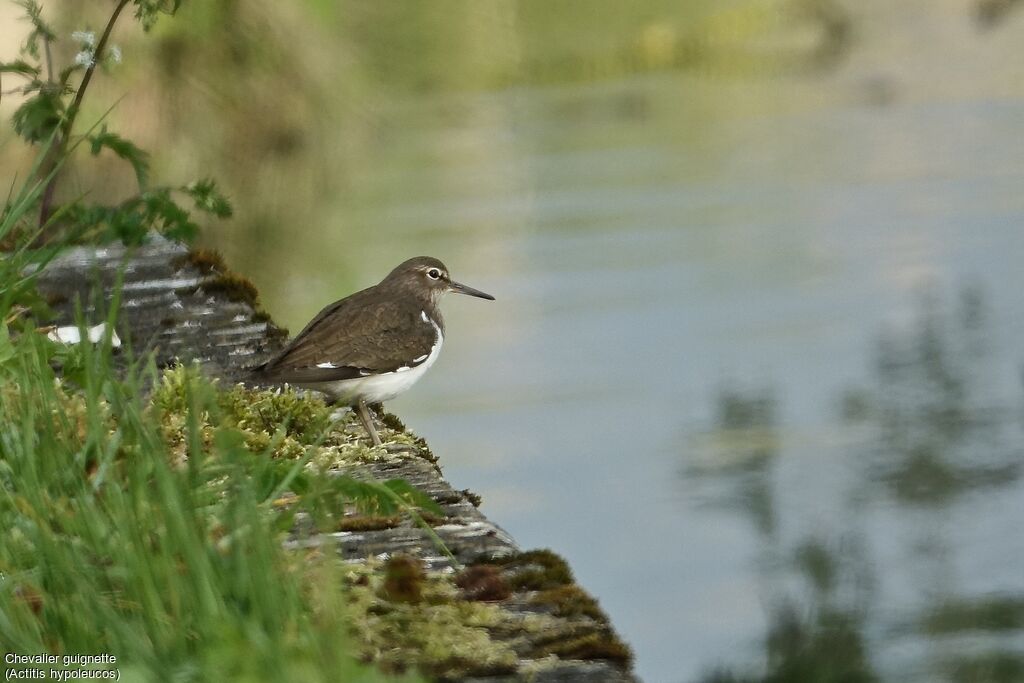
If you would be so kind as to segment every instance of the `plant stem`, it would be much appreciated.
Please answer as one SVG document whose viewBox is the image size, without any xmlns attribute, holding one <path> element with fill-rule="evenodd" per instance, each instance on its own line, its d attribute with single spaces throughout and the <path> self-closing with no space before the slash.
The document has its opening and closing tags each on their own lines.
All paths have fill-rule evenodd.
<svg viewBox="0 0 1024 683">
<path fill-rule="evenodd" d="M 54 83 L 53 70 L 53 61 L 51 45 L 51 41 L 49 37 L 45 37 L 44 40 L 46 60 L 47 76 L 47 81 L 50 85 Z"/>
<path fill-rule="evenodd" d="M 46 177 L 56 166 L 57 161 L 64 153 L 83 99 L 97 65 L 103 57 L 109 37 L 120 14 L 130 0 L 120 0 L 107 23 L 94 52 L 92 62 L 87 68 L 71 105 L 68 109 L 61 127 L 60 138 L 49 154 L 42 170 L 42 177 Z M 55 173 L 50 179 L 44 191 L 41 203 L 39 224 L 44 225 L 49 219 L 53 211 L 52 207 L 53 199 L 59 175 Z"/>
</svg>

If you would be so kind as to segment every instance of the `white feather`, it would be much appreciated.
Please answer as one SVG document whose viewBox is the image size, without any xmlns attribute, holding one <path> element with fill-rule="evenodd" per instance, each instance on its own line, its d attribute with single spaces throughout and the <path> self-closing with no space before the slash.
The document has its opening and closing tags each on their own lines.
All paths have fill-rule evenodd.
<svg viewBox="0 0 1024 683">
<path fill-rule="evenodd" d="M 310 388 L 326 393 L 339 402 L 352 403 L 359 399 L 372 403 L 388 401 L 411 388 L 437 360 L 443 344 L 443 334 L 439 326 L 423 312 L 422 317 L 434 327 L 436 335 L 435 342 L 426 356 L 420 356 L 423 362 L 413 367 L 403 366 L 392 372 L 377 374 L 331 382 L 323 382 L 306 385 Z"/>
</svg>

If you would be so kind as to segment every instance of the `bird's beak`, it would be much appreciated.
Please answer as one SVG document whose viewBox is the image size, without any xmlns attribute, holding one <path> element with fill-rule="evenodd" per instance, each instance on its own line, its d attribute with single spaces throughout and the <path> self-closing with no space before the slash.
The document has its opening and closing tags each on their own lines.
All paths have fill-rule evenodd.
<svg viewBox="0 0 1024 683">
<path fill-rule="evenodd" d="M 489 300 L 496 300 L 493 296 L 473 288 L 454 281 L 449 281 L 449 291 Z"/>
</svg>

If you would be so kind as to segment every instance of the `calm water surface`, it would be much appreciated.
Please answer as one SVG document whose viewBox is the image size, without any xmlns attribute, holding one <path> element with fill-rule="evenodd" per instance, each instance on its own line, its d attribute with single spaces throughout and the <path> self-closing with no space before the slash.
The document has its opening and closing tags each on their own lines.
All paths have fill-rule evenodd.
<svg viewBox="0 0 1024 683">
<path fill-rule="evenodd" d="M 423 252 L 444 258 L 458 279 L 497 295 L 496 303 L 452 297 L 445 302 L 449 337 L 435 370 L 391 407 L 431 442 L 453 484 L 481 492 L 485 511 L 527 547 L 550 547 L 564 554 L 636 651 L 638 673 L 649 682 L 698 680 L 716 668 L 753 672 L 766 661 L 766 633 L 784 626 L 787 602 L 810 640 L 828 613 L 865 649 L 866 666 L 888 680 L 1007 680 L 1024 667 L 1024 566 L 1021 373 L 1024 300 L 1024 101 L 966 98 L 876 103 L 855 87 L 806 81 L 783 84 L 716 84 L 668 74 L 600 85 L 518 89 L 497 94 L 457 95 L 388 112 L 374 159 L 337 204 L 337 228 L 318 229 L 317 239 L 333 245 L 306 271 L 274 286 L 268 308 L 295 330 L 326 301 L 375 281 L 400 260 Z M 983 610 L 1009 615 L 993 627 Z"/>
</svg>

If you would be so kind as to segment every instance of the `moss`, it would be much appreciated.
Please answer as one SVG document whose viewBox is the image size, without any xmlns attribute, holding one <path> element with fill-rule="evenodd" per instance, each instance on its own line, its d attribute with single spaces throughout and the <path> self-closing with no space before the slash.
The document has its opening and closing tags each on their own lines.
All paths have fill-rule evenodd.
<svg viewBox="0 0 1024 683">
<path fill-rule="evenodd" d="M 201 290 L 205 292 L 222 294 L 230 301 L 246 303 L 257 311 L 262 311 L 259 301 L 258 290 L 250 280 L 233 272 L 229 269 L 220 253 L 211 249 L 193 249 L 172 262 L 172 266 L 178 269 L 188 266 L 195 268 L 204 278 L 198 285 L 182 289 L 180 293 L 193 294 Z"/>
<path fill-rule="evenodd" d="M 288 328 L 280 327 L 274 323 L 269 313 L 261 308 L 257 308 L 252 314 L 250 319 L 252 323 L 267 323 L 266 335 L 269 340 L 274 341 L 283 341 L 289 337 L 289 332 Z"/>
<path fill-rule="evenodd" d="M 435 500 L 438 504 L 445 505 L 452 505 L 461 503 L 464 499 L 464 497 L 460 492 L 452 490 L 453 491 L 440 492 L 435 495 Z"/>
<path fill-rule="evenodd" d="M 570 618 L 583 616 L 590 618 L 601 623 L 608 623 L 608 617 L 600 608 L 597 601 L 575 583 L 539 592 L 530 599 L 530 604 L 550 607 L 554 616 Z"/>
<path fill-rule="evenodd" d="M 421 602 L 423 595 L 423 586 L 425 579 L 425 574 L 422 563 L 419 559 L 403 554 L 397 554 L 388 559 L 383 566 L 384 579 L 380 589 L 379 596 L 393 603 L 404 603 L 413 604 Z"/>
<path fill-rule="evenodd" d="M 381 423 L 388 428 L 398 432 L 403 432 L 407 431 L 405 424 L 394 414 L 379 409 L 379 416 Z"/>
<path fill-rule="evenodd" d="M 270 390 L 253 389 L 237 385 L 225 391 L 218 391 L 215 381 L 204 379 L 196 366 L 178 366 L 165 372 L 151 399 L 153 408 L 160 413 L 164 437 L 177 461 L 185 458 L 187 417 L 190 403 L 199 408 L 199 429 L 204 445 L 210 445 L 215 428 L 228 427 L 239 431 L 247 449 L 255 453 L 269 453 L 273 458 L 294 459 L 306 456 L 308 447 L 317 446 L 311 463 L 326 469 L 391 457 L 384 448 L 374 448 L 363 444 L 356 435 L 354 417 L 349 413 L 336 420 L 331 409 L 316 394 L 300 392 L 290 388 Z"/>
<path fill-rule="evenodd" d="M 472 676 L 511 674 L 517 670 L 518 656 L 510 644 L 492 638 L 489 630 L 507 621 L 509 616 L 493 605 L 462 600 L 450 577 L 436 572 L 426 572 L 420 586 L 420 600 L 414 603 L 389 601 L 383 596 L 382 585 L 386 580 L 378 562 L 372 561 L 350 569 L 349 579 L 352 615 L 355 634 L 360 643 L 364 659 L 374 662 L 386 672 L 403 671 L 408 668 L 417 669 L 434 678 L 448 679 Z"/>
<path fill-rule="evenodd" d="M 596 603 L 571 584 L 573 578 L 563 559 L 546 550 L 517 554 L 490 564 L 478 564 L 455 576 L 426 571 L 419 559 L 398 555 L 385 562 L 372 560 L 358 566 L 346 565 L 350 616 L 363 658 L 392 673 L 412 668 L 438 679 L 511 674 L 519 670 L 521 653 L 542 648 L 542 656 L 621 658 L 629 652 L 612 637 L 593 633 L 594 622 L 560 623 L 555 614 L 599 615 Z M 236 385 L 221 391 L 216 383 L 202 378 L 197 366 L 178 366 L 165 372 L 152 397 L 153 409 L 161 412 L 161 423 L 181 458 L 185 454 L 186 416 L 190 405 L 199 408 L 200 438 L 208 445 L 226 427 L 237 431 L 239 441 L 256 454 L 265 451 L 275 458 L 294 458 L 309 454 L 309 448 L 317 447 L 310 466 L 335 467 L 368 460 L 396 458 L 386 448 L 365 446 L 366 436 L 352 412 L 344 412 L 341 420 L 318 396 L 289 389 L 263 390 Z M 491 603 L 510 598 L 515 589 L 540 591 L 533 599 L 551 605 L 550 613 L 524 614 L 503 610 Z M 405 522 L 402 516 L 358 515 L 332 522 L 334 528 L 351 532 L 390 528 Z M 401 422 L 388 420 L 380 434 L 390 442 L 414 444 L 419 440 L 406 431 L 395 431 Z M 298 504 L 301 493 L 274 500 L 275 507 L 289 508 Z M 441 523 L 447 520 L 426 516 L 429 523 Z"/>
<path fill-rule="evenodd" d="M 247 304 L 255 309 L 260 310 L 258 291 L 253 283 L 248 278 L 229 272 L 202 281 L 199 286 L 204 292 L 223 294 L 228 300 Z"/>
<path fill-rule="evenodd" d="M 183 256 L 176 259 L 172 262 L 172 266 L 179 269 L 187 265 L 195 267 L 201 274 L 206 275 L 214 273 L 226 273 L 228 269 L 222 256 L 218 251 L 212 249 L 194 248 Z"/>
<path fill-rule="evenodd" d="M 198 365 L 177 365 L 165 371 L 151 397 L 151 404 L 163 414 L 183 416 L 193 404 L 203 408 L 204 398 L 208 398 L 210 392 L 209 387 L 217 384 L 204 378 Z"/>
<path fill-rule="evenodd" d="M 172 264 L 175 269 L 180 269 L 186 266 L 194 267 L 205 279 L 197 285 L 179 290 L 179 293 L 194 294 L 201 290 L 205 292 L 222 294 L 230 301 L 248 304 L 253 310 L 251 321 L 255 323 L 267 323 L 267 337 L 273 341 L 280 341 L 288 338 L 289 330 L 274 325 L 271 316 L 261 307 L 257 289 L 251 281 L 231 271 L 218 251 L 210 249 L 192 249 L 186 254 L 174 260 Z"/>
<path fill-rule="evenodd" d="M 336 530 L 349 532 L 362 531 L 375 531 L 389 529 L 396 527 L 402 522 L 404 518 L 398 515 L 390 516 L 377 516 L 351 515 L 342 518 L 339 522 Z"/>
<path fill-rule="evenodd" d="M 460 494 L 472 504 L 475 508 L 479 508 L 482 503 L 482 497 L 478 494 L 468 489 L 464 489 L 459 491 Z"/>
<path fill-rule="evenodd" d="M 573 583 L 572 573 L 564 559 L 548 549 L 523 552 L 492 560 L 505 569 L 505 579 L 514 590 L 530 590 L 543 591 Z"/>
<path fill-rule="evenodd" d="M 512 592 L 497 566 L 489 564 L 481 564 L 465 568 L 455 579 L 455 583 L 463 592 L 464 597 L 469 600 L 488 602 L 502 601 L 510 597 Z"/>
<path fill-rule="evenodd" d="M 282 428 L 286 436 L 294 438 L 305 444 L 316 443 L 332 424 L 332 411 L 318 396 L 308 393 L 300 393 L 291 388 L 276 390 L 253 390 L 239 384 L 219 395 L 218 404 L 224 412 L 224 418 L 236 427 L 273 435 Z"/>
<path fill-rule="evenodd" d="M 589 633 L 588 634 L 566 640 L 560 640 L 541 647 L 538 653 L 541 657 L 553 655 L 563 659 L 590 660 L 608 660 L 628 666 L 632 661 L 633 655 L 629 647 L 611 633 Z"/>
<path fill-rule="evenodd" d="M 408 444 L 414 447 L 417 456 L 431 463 L 437 463 L 438 459 L 434 454 L 424 439 L 416 436 L 409 432 L 405 424 L 395 414 L 384 411 L 380 404 L 376 404 L 373 408 L 383 425 L 397 434 L 404 434 L 409 435 Z"/>
<path fill-rule="evenodd" d="M 272 324 L 268 324 L 266 335 L 271 341 L 282 342 L 289 337 L 289 330 L 286 328 L 282 328 Z"/>
<path fill-rule="evenodd" d="M 271 316 L 264 310 L 258 310 L 252 314 L 251 318 L 252 322 L 264 322 L 268 323 L 272 322 Z M 285 334 L 287 334 L 287 330 L 283 328 L 277 328 L 280 330 L 284 330 Z"/>
</svg>

